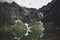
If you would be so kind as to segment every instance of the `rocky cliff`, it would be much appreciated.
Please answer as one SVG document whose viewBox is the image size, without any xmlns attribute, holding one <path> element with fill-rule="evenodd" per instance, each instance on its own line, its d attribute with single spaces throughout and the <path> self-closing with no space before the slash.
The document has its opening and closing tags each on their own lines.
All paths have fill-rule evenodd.
<svg viewBox="0 0 60 40">
<path fill-rule="evenodd" d="M 13 3 L 7 3 L 8 2 L 0 3 L 0 14 L 1 16 L 0 17 L 1 20 L 0 20 L 1 23 L 0 23 L 0 25 L 6 25 L 9 24 L 9 23 L 11 20 L 17 20 L 20 19 L 21 17 L 26 18 L 27 20 L 25 20 L 26 21 L 29 20 L 30 17 L 31 19 L 35 19 L 37 15 L 36 14 L 38 13 L 36 12 L 37 10 L 32 8 L 30 9 L 29 8 L 22 7 L 16 4 L 14 1 Z M 8 22 L 8 21 L 10 21 Z"/>
</svg>

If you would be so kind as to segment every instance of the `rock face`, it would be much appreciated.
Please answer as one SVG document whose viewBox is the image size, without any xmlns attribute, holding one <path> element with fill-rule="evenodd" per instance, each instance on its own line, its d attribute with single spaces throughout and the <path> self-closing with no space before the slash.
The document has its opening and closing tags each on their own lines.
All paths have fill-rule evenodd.
<svg viewBox="0 0 60 40">
<path fill-rule="evenodd" d="M 10 4 L 6 2 L 4 3 L 0 3 L 0 8 L 1 12 L 0 16 L 2 14 L 1 18 L 2 16 L 3 18 L 2 17 L 1 21 L 3 24 L 4 25 L 8 24 L 8 21 L 12 20 L 13 18 L 13 20 L 17 18 L 15 17 L 20 14 L 17 13 L 19 13 L 18 10 L 19 10 L 19 6 L 15 3 L 14 2 Z"/>
<path fill-rule="evenodd" d="M 56 35 L 60 36 L 60 7 L 59 3 L 60 5 L 60 0 L 53 0 L 53 1 L 46 6 L 45 6 L 38 10 L 42 12 L 43 12 L 44 16 L 43 21 L 45 24 L 48 23 L 53 23 L 56 27 L 55 26 L 55 31 Z"/>
<path fill-rule="evenodd" d="M 60 25 L 60 20 L 59 22 L 60 18 L 59 20 L 60 14 L 60 7 L 59 3 L 60 1 L 58 0 L 53 0 L 52 2 L 45 6 L 44 6 L 37 11 L 43 12 L 45 21 L 43 22 L 53 22 L 57 25 Z"/>
<path fill-rule="evenodd" d="M 13 20 L 18 20 L 20 18 L 18 17 L 26 18 L 25 23 L 28 19 L 29 21 L 29 17 L 31 19 L 36 19 L 36 16 L 39 16 L 37 14 L 37 10 L 32 8 L 31 9 L 23 7 L 20 6 L 15 3 L 16 2 L 11 3 L 3 2 L 5 3 L 0 3 L 0 11 L 1 15 L 0 13 L 1 17 L 0 20 L 1 18 L 0 23 L 1 21 L 0 25 L 6 25 L 10 23 L 12 19 Z"/>
</svg>

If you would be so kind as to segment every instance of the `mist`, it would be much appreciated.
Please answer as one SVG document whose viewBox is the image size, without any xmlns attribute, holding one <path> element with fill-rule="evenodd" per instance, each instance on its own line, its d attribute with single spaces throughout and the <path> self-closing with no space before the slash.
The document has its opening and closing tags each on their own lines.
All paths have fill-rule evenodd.
<svg viewBox="0 0 60 40">
<path fill-rule="evenodd" d="M 0 2 L 4 3 L 5 2 L 12 3 L 14 1 L 12 0 L 0 0 Z"/>
<path fill-rule="evenodd" d="M 23 7 L 31 8 L 35 8 L 38 9 L 44 6 L 45 5 L 46 5 L 53 0 L 0 0 L 0 2 L 5 2 L 12 3 L 13 1 L 17 3 L 19 5 Z"/>
</svg>

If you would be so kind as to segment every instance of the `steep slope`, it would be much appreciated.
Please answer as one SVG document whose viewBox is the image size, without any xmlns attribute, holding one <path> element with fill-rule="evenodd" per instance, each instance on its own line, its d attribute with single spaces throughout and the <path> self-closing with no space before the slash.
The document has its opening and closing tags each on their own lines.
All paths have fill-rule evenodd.
<svg viewBox="0 0 60 40">
<path fill-rule="evenodd" d="M 60 36 L 60 0 L 53 0 L 52 2 L 45 6 L 39 9 L 40 12 L 43 12 L 44 15 L 42 23 L 43 21 L 45 26 L 47 23 L 47 25 L 50 24 L 54 24 L 53 28 L 54 26 L 54 29 L 50 29 L 51 31 L 54 30 L 56 31 L 53 31 L 55 35 L 56 34 L 58 36 Z"/>
</svg>

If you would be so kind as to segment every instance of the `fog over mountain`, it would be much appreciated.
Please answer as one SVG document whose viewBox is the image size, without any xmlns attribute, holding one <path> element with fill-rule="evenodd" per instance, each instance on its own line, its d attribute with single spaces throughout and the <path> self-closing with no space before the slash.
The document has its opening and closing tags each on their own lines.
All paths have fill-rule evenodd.
<svg viewBox="0 0 60 40">
<path fill-rule="evenodd" d="M 12 0 L 0 0 L 0 2 L 4 3 L 5 2 L 12 3 L 14 1 Z"/>
<path fill-rule="evenodd" d="M 18 5 L 29 8 L 34 8 L 38 9 L 45 5 L 46 5 L 53 0 L 0 0 L 1 2 L 5 2 L 12 3 L 13 1 L 17 3 Z"/>
</svg>

